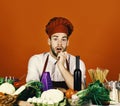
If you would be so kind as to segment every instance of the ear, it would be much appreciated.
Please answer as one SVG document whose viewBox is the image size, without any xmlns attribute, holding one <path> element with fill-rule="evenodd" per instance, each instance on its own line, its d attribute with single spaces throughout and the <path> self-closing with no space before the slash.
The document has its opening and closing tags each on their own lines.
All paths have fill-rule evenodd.
<svg viewBox="0 0 120 106">
<path fill-rule="evenodd" d="M 67 42 L 67 46 L 69 46 L 69 39 Z"/>
<path fill-rule="evenodd" d="M 48 45 L 50 45 L 50 38 L 48 38 Z"/>
</svg>

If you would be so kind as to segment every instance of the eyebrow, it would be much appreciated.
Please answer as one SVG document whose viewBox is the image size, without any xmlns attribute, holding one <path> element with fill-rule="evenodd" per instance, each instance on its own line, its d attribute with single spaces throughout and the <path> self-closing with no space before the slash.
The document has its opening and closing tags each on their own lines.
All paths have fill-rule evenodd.
<svg viewBox="0 0 120 106">
<path fill-rule="evenodd" d="M 51 37 L 58 37 L 58 35 L 54 35 Z"/>
<path fill-rule="evenodd" d="M 60 35 L 54 35 L 51 37 L 55 38 L 53 37 L 58 37 Z M 62 38 L 69 38 L 67 36 L 63 36 Z"/>
<path fill-rule="evenodd" d="M 67 36 L 63 36 L 62 38 L 69 38 Z"/>
</svg>

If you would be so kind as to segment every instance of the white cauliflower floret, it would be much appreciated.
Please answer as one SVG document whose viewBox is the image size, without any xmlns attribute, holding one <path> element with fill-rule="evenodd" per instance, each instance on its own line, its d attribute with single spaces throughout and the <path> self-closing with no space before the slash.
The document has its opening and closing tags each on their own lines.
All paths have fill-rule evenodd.
<svg viewBox="0 0 120 106">
<path fill-rule="evenodd" d="M 61 101 L 62 99 L 63 101 L 64 96 L 63 92 L 57 89 L 52 89 L 45 91 L 41 94 L 41 98 L 46 100 L 49 101 L 51 100 L 57 103 Z"/>
<path fill-rule="evenodd" d="M 7 82 L 0 85 L 0 92 L 2 92 L 8 94 L 13 94 L 15 91 L 15 87 L 11 84 Z"/>
<path fill-rule="evenodd" d="M 46 106 L 51 105 L 52 106 L 53 105 L 58 106 L 54 104 L 56 104 L 60 102 L 60 101 L 64 99 L 64 93 L 61 91 L 57 89 L 50 89 L 46 91 L 45 91 L 40 95 L 42 96 L 38 98 L 32 97 L 34 98 L 28 98 L 27 102 L 39 103 L 37 104 L 41 103 L 40 104 L 42 103 L 42 106 L 45 105 Z"/>
</svg>

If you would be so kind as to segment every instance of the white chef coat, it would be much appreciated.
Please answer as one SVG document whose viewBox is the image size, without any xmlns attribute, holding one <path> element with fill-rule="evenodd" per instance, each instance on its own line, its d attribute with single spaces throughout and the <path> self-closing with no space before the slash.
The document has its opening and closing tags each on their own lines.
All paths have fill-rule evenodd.
<svg viewBox="0 0 120 106">
<path fill-rule="evenodd" d="M 45 62 L 48 55 L 49 55 L 49 57 L 46 69 L 45 71 L 50 73 L 51 80 L 54 81 L 64 81 L 64 79 L 58 68 L 58 66 L 54 63 L 56 63 L 56 59 L 51 56 L 49 52 L 45 53 L 33 55 L 29 60 L 28 65 L 28 74 L 27 72 L 26 82 L 30 81 L 31 80 L 36 80 L 40 81 L 40 78 L 42 74 Z M 75 56 L 72 55 L 67 53 L 67 59 L 69 66 L 69 70 L 72 75 L 73 75 L 74 71 L 76 67 L 75 61 L 76 62 Z M 81 59 L 80 61 L 80 68 L 82 73 L 82 82 L 85 80 L 83 80 L 86 76 L 85 75 L 85 70 L 86 70 L 84 62 Z M 66 63 L 65 66 L 67 69 Z"/>
</svg>

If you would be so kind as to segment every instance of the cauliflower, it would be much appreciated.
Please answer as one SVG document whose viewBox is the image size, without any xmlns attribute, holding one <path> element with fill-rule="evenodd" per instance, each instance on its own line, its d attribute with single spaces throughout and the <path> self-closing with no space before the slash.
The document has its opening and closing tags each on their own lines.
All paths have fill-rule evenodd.
<svg viewBox="0 0 120 106">
<path fill-rule="evenodd" d="M 57 89 L 50 89 L 46 91 L 44 91 L 41 95 L 41 97 L 37 98 L 36 97 L 30 98 L 28 98 L 27 102 L 37 103 L 41 106 L 40 104 L 42 104 L 42 106 L 45 105 L 46 106 L 50 105 L 51 106 L 55 105 L 53 106 L 58 106 L 59 102 L 63 100 L 64 98 L 64 93 L 61 91 Z"/>
<path fill-rule="evenodd" d="M 41 94 L 41 98 L 48 101 L 52 100 L 54 103 L 57 103 L 61 101 L 62 99 L 63 101 L 64 96 L 63 92 L 57 89 L 50 89 L 46 91 L 45 91 Z"/>
<path fill-rule="evenodd" d="M 7 82 L 6 82 L 0 85 L 0 92 L 2 92 L 8 94 L 13 94 L 15 91 L 15 87 L 11 84 Z"/>
</svg>

